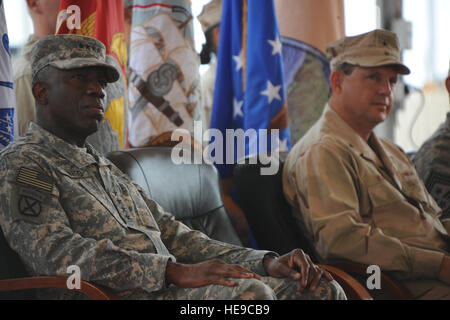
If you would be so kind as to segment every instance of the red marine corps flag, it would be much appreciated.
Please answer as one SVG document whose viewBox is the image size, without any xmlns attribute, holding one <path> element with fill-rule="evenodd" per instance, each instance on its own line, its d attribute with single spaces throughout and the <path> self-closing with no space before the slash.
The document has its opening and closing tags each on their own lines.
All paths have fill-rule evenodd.
<svg viewBox="0 0 450 320">
<path fill-rule="evenodd" d="M 104 153 L 125 148 L 127 139 L 127 118 L 128 108 L 126 70 L 127 58 L 127 52 L 124 34 L 124 15 L 123 0 L 61 0 L 57 24 L 57 34 L 78 34 L 93 37 L 103 42 L 106 48 L 107 61 L 118 69 L 122 71 L 120 79 L 116 82 L 108 85 L 107 90 L 107 108 L 105 112 L 105 118 L 98 132 L 88 138 L 88 141 L 94 145 L 100 152 Z"/>
</svg>

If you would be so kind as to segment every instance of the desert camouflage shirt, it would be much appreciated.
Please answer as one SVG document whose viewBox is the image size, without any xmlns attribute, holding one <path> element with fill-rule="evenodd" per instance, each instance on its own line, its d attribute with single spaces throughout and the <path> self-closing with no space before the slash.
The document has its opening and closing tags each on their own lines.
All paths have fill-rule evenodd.
<svg viewBox="0 0 450 320">
<path fill-rule="evenodd" d="M 242 248 L 210 239 L 202 233 L 190 229 L 166 212 L 154 201 L 147 196 L 143 190 L 109 161 L 101 156 L 87 143 L 85 151 L 67 143 L 32 122 L 28 133 L 0 152 L 0 226 L 11 248 L 17 252 L 32 275 L 67 275 L 67 268 L 71 265 L 77 265 L 81 271 L 81 278 L 110 288 L 125 298 L 134 290 L 153 292 L 166 289 L 165 274 L 168 260 L 184 263 L 194 263 L 218 257 L 229 263 L 237 263 L 263 275 L 262 257 L 268 252 Z"/>
<path fill-rule="evenodd" d="M 283 171 L 283 189 L 289 201 L 295 208 L 294 213 L 300 228 L 306 230 L 321 257 L 327 260 L 348 260 L 361 263 L 378 265 L 382 271 L 392 271 L 402 278 L 414 278 L 437 279 L 444 254 L 449 256 L 450 242 L 448 234 L 450 223 L 443 225 L 439 219 L 442 212 L 428 192 L 413 167 L 406 154 L 393 144 L 372 134 L 367 143 L 332 109 L 327 105 L 321 118 L 293 148 L 288 155 Z"/>
</svg>

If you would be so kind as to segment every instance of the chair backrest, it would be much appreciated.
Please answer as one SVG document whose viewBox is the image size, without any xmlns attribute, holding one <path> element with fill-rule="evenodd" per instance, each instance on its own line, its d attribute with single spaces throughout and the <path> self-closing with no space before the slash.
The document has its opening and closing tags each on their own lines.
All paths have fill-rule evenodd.
<svg viewBox="0 0 450 320">
<path fill-rule="evenodd" d="M 265 175 L 261 174 L 261 169 L 270 165 L 262 163 L 258 158 L 255 164 L 251 164 L 250 159 L 244 164 L 239 164 L 235 165 L 233 173 L 233 181 L 236 188 L 239 199 L 239 203 L 244 212 L 253 235 L 260 249 L 272 250 L 282 254 L 286 253 L 296 248 L 300 248 L 310 255 L 313 260 L 317 261 L 317 257 L 314 249 L 307 239 L 299 232 L 291 212 L 292 208 L 285 198 L 282 188 L 282 173 L 284 162 L 285 154 L 280 154 L 279 158 L 273 158 L 272 161 L 279 161 L 278 170 L 275 175 Z"/>
<path fill-rule="evenodd" d="M 22 262 L 17 253 L 14 252 L 9 246 L 0 227 L 0 280 L 7 279 L 20 278 L 29 276 Z M 31 299 L 35 298 L 35 292 L 31 290 L 26 291 L 0 292 L 0 300 L 9 299 Z"/>
<path fill-rule="evenodd" d="M 238 245 L 242 244 L 224 206 L 221 194 L 218 173 L 214 166 L 207 164 L 175 164 L 172 160 L 172 147 L 148 147 L 108 153 L 107 158 L 117 166 L 123 172 L 127 174 L 146 191 L 151 198 L 157 202 L 167 211 L 173 214 L 176 218 L 192 228 L 201 231 L 210 237 L 217 240 Z"/>
<path fill-rule="evenodd" d="M 27 273 L 19 257 L 9 246 L 0 227 L 0 279 L 19 278 L 17 277 L 27 276 Z"/>
</svg>

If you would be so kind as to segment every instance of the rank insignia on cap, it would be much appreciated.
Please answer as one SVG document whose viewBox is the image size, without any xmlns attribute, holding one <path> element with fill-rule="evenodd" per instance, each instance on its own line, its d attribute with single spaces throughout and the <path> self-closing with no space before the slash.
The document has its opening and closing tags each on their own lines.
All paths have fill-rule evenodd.
<svg viewBox="0 0 450 320">
<path fill-rule="evenodd" d="M 21 183 L 47 192 L 51 192 L 53 188 L 53 180 L 52 178 L 37 171 L 23 167 L 22 166 L 19 170 L 16 180 Z"/>
</svg>

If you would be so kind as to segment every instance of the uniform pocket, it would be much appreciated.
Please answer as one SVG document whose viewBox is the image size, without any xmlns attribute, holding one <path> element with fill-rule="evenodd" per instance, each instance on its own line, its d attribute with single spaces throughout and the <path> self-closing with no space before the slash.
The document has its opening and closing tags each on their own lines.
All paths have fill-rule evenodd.
<svg viewBox="0 0 450 320">
<path fill-rule="evenodd" d="M 394 203 L 404 201 L 404 198 L 400 191 L 387 182 L 383 181 L 368 187 L 368 192 L 371 204 L 373 208 L 376 208 L 385 206 L 390 205 Z"/>
</svg>

